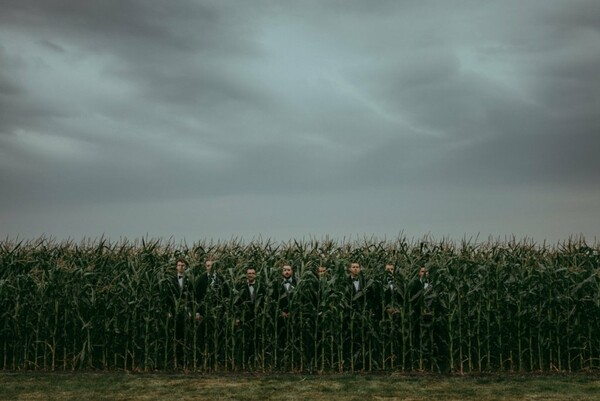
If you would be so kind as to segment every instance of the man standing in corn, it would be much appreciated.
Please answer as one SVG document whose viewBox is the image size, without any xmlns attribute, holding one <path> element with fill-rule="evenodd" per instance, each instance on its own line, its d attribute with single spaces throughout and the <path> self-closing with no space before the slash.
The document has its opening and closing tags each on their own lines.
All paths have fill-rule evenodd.
<svg viewBox="0 0 600 401">
<path fill-rule="evenodd" d="M 237 286 L 235 298 L 236 313 L 237 315 L 236 321 L 238 328 L 238 355 L 238 359 L 242 364 L 242 368 L 250 366 L 256 362 L 256 356 L 257 342 L 259 339 L 257 335 L 259 328 L 256 321 L 257 313 L 264 301 L 265 290 L 262 285 L 256 280 L 257 274 L 255 267 L 248 266 L 246 270 L 246 275 L 245 280 Z"/>
<path fill-rule="evenodd" d="M 379 336 L 381 343 L 378 352 L 378 358 L 383 368 L 388 362 L 393 367 L 396 362 L 402 360 L 403 348 L 403 343 L 406 337 L 402 332 L 403 300 L 404 284 L 399 272 L 396 271 L 394 264 L 388 262 L 384 267 L 383 271 L 378 280 L 376 288 L 376 298 L 375 315 L 376 321 L 379 321 Z"/>
<path fill-rule="evenodd" d="M 410 301 L 411 308 L 410 309 L 411 338 L 410 340 L 411 354 L 413 362 L 413 367 L 419 370 L 423 370 L 424 357 L 430 354 L 432 345 L 429 339 L 429 330 L 431 323 L 431 310 L 428 302 L 429 298 L 426 296 L 431 289 L 431 285 L 429 277 L 429 272 L 424 266 L 420 266 L 418 272 L 417 276 L 412 279 L 409 285 Z"/>
<path fill-rule="evenodd" d="M 277 325 L 278 345 L 281 352 L 282 352 L 285 360 L 286 348 L 289 347 L 288 340 L 292 337 L 291 333 L 293 329 L 293 323 L 298 317 L 294 315 L 293 300 L 293 296 L 298 285 L 298 281 L 294 275 L 293 268 L 288 264 L 284 264 L 281 270 L 281 277 L 275 288 L 274 294 L 277 307 Z"/>
<path fill-rule="evenodd" d="M 220 362 L 219 357 L 222 350 L 223 340 L 225 337 L 225 327 L 221 323 L 226 319 L 227 307 L 229 296 L 229 285 L 219 272 L 219 263 L 210 257 L 205 263 L 205 271 L 201 274 L 196 287 L 196 296 L 199 303 L 199 309 L 201 317 L 198 327 L 198 340 L 199 348 L 204 360 L 204 367 L 206 368 Z"/>
<path fill-rule="evenodd" d="M 195 294 L 193 280 L 187 269 L 187 261 L 183 258 L 178 258 L 176 264 L 176 273 L 170 278 L 169 295 L 170 311 L 168 316 L 172 318 L 173 330 L 173 367 L 177 368 L 181 367 L 186 368 L 190 362 L 187 351 L 191 343 L 193 324 L 193 317 L 199 320 L 200 316 L 195 307 L 196 302 L 194 298 Z"/>
<path fill-rule="evenodd" d="M 372 290 L 371 285 L 372 281 L 367 281 L 363 275 L 361 265 L 357 262 L 352 262 L 349 266 L 349 274 L 347 280 L 344 304 L 346 308 L 345 324 L 346 328 L 345 332 L 346 340 L 344 344 L 345 348 L 345 359 L 352 371 L 365 369 L 366 362 L 369 351 L 368 337 L 367 328 L 372 325 Z"/>
</svg>

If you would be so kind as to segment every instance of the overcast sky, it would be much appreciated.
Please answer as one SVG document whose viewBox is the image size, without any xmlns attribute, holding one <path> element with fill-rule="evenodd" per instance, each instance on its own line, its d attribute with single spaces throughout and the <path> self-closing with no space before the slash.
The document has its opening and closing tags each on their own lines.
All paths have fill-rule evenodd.
<svg viewBox="0 0 600 401">
<path fill-rule="evenodd" d="M 422 238 L 526 238 L 556 242 L 581 234 L 592 244 L 600 235 L 600 2 L 596 0 L 290 1 L 0 0 L 0 237 L 36 238 L 45 235 L 58 239 L 159 237 L 194 242 L 201 239 L 268 238 L 279 240 L 332 237 Z"/>
</svg>

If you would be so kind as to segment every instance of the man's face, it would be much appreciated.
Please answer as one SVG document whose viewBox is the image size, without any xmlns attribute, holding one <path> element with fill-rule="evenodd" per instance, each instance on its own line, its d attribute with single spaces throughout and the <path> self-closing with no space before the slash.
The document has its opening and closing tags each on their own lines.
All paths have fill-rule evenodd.
<svg viewBox="0 0 600 401">
<path fill-rule="evenodd" d="M 254 283 L 256 276 L 256 272 L 254 268 L 249 268 L 251 269 L 247 269 L 247 279 L 249 283 Z"/>
<path fill-rule="evenodd" d="M 183 274 L 185 270 L 186 266 L 186 264 L 184 262 L 180 261 L 178 261 L 176 267 L 178 275 L 179 274 Z"/>
<path fill-rule="evenodd" d="M 321 278 L 326 276 L 327 272 L 327 268 L 323 266 L 319 266 L 318 269 L 318 276 Z"/>
<path fill-rule="evenodd" d="M 211 260 L 207 260 L 205 263 L 206 272 L 211 273 L 213 264 L 213 261 Z"/>
<path fill-rule="evenodd" d="M 283 277 L 287 279 L 291 277 L 293 272 L 291 266 L 287 265 L 284 265 L 282 269 L 282 273 Z"/>
<path fill-rule="evenodd" d="M 428 273 L 425 268 L 426 267 L 421 267 L 419 271 L 419 277 L 422 278 L 426 277 L 428 274 Z"/>
<path fill-rule="evenodd" d="M 390 264 L 386 264 L 385 267 L 386 272 L 391 275 L 393 275 L 394 271 L 394 265 Z"/>
<path fill-rule="evenodd" d="M 356 277 L 360 274 L 361 268 L 359 264 L 357 263 L 351 263 L 350 268 L 350 273 L 352 277 Z"/>
</svg>

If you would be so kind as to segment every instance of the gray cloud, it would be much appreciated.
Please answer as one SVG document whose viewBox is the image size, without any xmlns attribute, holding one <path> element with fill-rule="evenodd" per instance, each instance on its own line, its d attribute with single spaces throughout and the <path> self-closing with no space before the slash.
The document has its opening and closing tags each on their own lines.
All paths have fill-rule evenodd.
<svg viewBox="0 0 600 401">
<path fill-rule="evenodd" d="M 600 8 L 594 1 L 546 1 L 485 3 L 466 1 L 450 5 L 446 2 L 298 2 L 294 3 L 185 1 L 168 5 L 152 1 L 9 1 L 0 4 L 0 186 L 9 189 L 0 201 L 3 235 L 36 235 L 35 224 L 25 222 L 30 215 L 47 222 L 49 232 L 85 232 L 77 223 L 92 208 L 89 224 L 112 221 L 102 232 L 117 236 L 126 231 L 107 215 L 137 216 L 136 231 L 144 231 L 143 213 L 148 213 L 147 226 L 172 232 L 173 221 L 185 221 L 184 214 L 199 214 L 216 235 L 240 230 L 301 237 L 312 227 L 341 234 L 366 230 L 371 233 L 417 232 L 510 232 L 507 216 L 517 210 L 530 212 L 513 221 L 515 232 L 560 237 L 560 228 L 596 234 L 581 216 L 598 204 L 598 178 L 600 72 Z M 554 227 L 538 211 L 571 216 L 571 225 L 559 220 Z M 544 193 L 553 194 L 554 203 L 532 210 L 531 198 L 545 203 Z M 46 209 L 59 213 L 68 224 L 43 216 Z M 464 210 L 467 199 L 487 200 L 472 206 Z M 447 204 L 421 198 L 447 199 Z M 267 226 L 271 218 L 280 228 Z M 197 207 L 210 209 L 209 217 Z M 147 205 L 134 213 L 135 205 Z"/>
</svg>

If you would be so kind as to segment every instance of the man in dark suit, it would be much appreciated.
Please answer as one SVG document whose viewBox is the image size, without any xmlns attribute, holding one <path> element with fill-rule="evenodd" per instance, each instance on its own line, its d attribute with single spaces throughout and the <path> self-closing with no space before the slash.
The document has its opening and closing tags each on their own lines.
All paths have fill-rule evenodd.
<svg viewBox="0 0 600 401">
<path fill-rule="evenodd" d="M 349 264 L 349 273 L 347 281 L 347 296 L 353 310 L 354 309 L 372 308 L 372 282 L 367 282 L 362 272 L 362 268 L 360 264 L 355 262 Z"/>
<path fill-rule="evenodd" d="M 221 298 L 225 298 L 229 296 L 229 286 L 220 273 L 219 269 L 219 265 L 216 260 L 209 259 L 205 261 L 205 270 L 200 276 L 197 290 L 199 299 L 201 300 L 205 299 L 207 294 L 211 291 Z"/>
<path fill-rule="evenodd" d="M 403 305 L 402 290 L 403 284 L 400 279 L 400 277 L 396 274 L 394 264 L 389 263 L 384 266 L 385 272 L 379 284 L 379 294 L 381 302 L 381 312 L 391 316 L 399 313 Z"/>
<path fill-rule="evenodd" d="M 236 310 L 236 321 L 238 328 L 238 344 L 242 345 L 238 350 L 238 359 L 242 364 L 242 368 L 246 367 L 246 364 L 250 364 L 256 360 L 256 342 L 259 341 L 257 323 L 255 318 L 257 310 L 263 305 L 265 292 L 263 285 L 256 280 L 257 275 L 255 267 L 247 267 L 245 280 L 237 286 L 235 302 Z"/>
<path fill-rule="evenodd" d="M 419 363 L 413 362 L 414 366 L 421 370 L 425 369 L 438 370 L 442 372 L 448 372 L 450 368 L 448 356 L 447 324 L 446 309 L 440 302 L 437 292 L 441 290 L 434 280 L 436 271 L 432 271 L 430 277 L 430 269 L 421 265 L 416 276 L 410 283 L 411 323 L 413 327 L 413 336 L 412 347 L 419 352 L 418 359 Z"/>
<path fill-rule="evenodd" d="M 332 331 L 333 322 L 339 317 L 335 308 L 341 304 L 340 296 L 344 295 L 335 289 L 335 277 L 331 275 L 327 267 L 321 265 L 313 270 L 305 270 L 299 283 L 298 294 L 301 298 L 295 301 L 302 305 L 307 306 L 302 323 L 303 350 L 306 357 L 305 367 L 310 365 L 310 369 L 323 370 L 327 361 L 331 362 L 330 357 L 332 353 L 331 344 L 327 339 L 338 335 L 341 333 Z"/>
<path fill-rule="evenodd" d="M 367 281 L 362 273 L 362 268 L 360 264 L 356 262 L 352 262 L 349 266 L 349 274 L 347 280 L 344 306 L 346 307 L 346 335 L 347 341 L 345 341 L 346 355 L 346 360 L 350 365 L 350 370 L 360 370 L 366 368 L 365 363 L 367 356 L 366 352 L 368 348 L 367 340 L 370 333 L 367 332 L 373 318 L 373 297 L 372 280 Z"/>
<path fill-rule="evenodd" d="M 289 339 L 291 338 L 292 327 L 297 318 L 295 314 L 293 302 L 293 297 L 296 291 L 298 285 L 298 281 L 294 274 L 293 268 L 288 264 L 284 264 L 281 269 L 281 276 L 274 288 L 274 297 L 276 301 L 277 309 L 277 326 L 278 344 L 280 351 L 284 351 Z"/>
<path fill-rule="evenodd" d="M 384 265 L 383 271 L 378 279 L 375 291 L 375 297 L 374 313 L 376 321 L 379 321 L 378 329 L 380 338 L 383 342 L 386 352 L 392 352 L 391 359 L 389 353 L 386 358 L 392 364 L 396 361 L 402 360 L 404 349 L 403 345 L 407 342 L 409 336 L 405 336 L 401 329 L 401 317 L 403 314 L 403 307 L 404 282 L 392 263 L 388 263 Z M 381 353 L 385 349 L 379 349 Z"/>
<path fill-rule="evenodd" d="M 431 284 L 429 278 L 429 272 L 424 266 L 420 266 L 417 275 L 413 278 L 409 284 L 410 304 L 410 323 L 412 327 L 410 343 L 411 349 L 411 358 L 413 361 L 413 367 L 420 370 L 425 369 L 420 364 L 424 359 L 423 355 L 430 354 L 432 345 L 429 340 L 429 332 L 431 317 L 431 313 L 427 297 L 428 293 L 431 289 Z M 420 366 L 415 366 L 418 360 Z"/>
<path fill-rule="evenodd" d="M 178 258 L 176 264 L 176 272 L 170 279 L 169 283 L 168 302 L 170 306 L 169 313 L 174 328 L 173 335 L 173 343 L 174 353 L 173 366 L 176 368 L 181 367 L 186 368 L 190 362 L 187 351 L 191 343 L 193 323 L 193 317 L 199 320 L 200 316 L 196 304 L 193 278 L 187 268 L 187 261 L 183 258 Z"/>
<path fill-rule="evenodd" d="M 285 264 L 281 270 L 281 277 L 275 291 L 276 297 L 278 301 L 278 315 L 284 319 L 288 319 L 290 314 L 290 308 L 292 297 L 292 295 L 298 284 L 298 280 L 294 275 L 293 268 L 289 264 Z"/>
<path fill-rule="evenodd" d="M 198 325 L 198 339 L 199 349 L 204 359 L 205 367 L 209 365 L 213 365 L 221 360 L 219 354 L 222 350 L 221 341 L 225 336 L 225 326 L 220 324 L 225 316 L 230 292 L 229 285 L 219 272 L 219 266 L 217 261 L 209 259 L 205 261 L 205 271 L 201 274 L 196 287 L 196 298 L 199 304 L 200 321 Z"/>
</svg>

